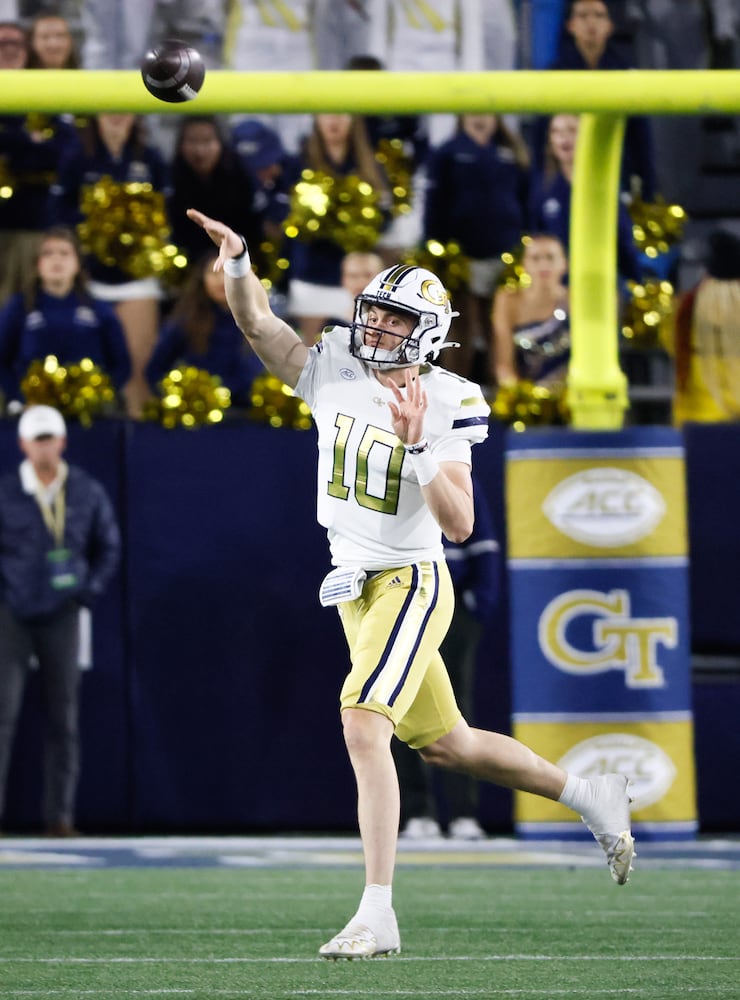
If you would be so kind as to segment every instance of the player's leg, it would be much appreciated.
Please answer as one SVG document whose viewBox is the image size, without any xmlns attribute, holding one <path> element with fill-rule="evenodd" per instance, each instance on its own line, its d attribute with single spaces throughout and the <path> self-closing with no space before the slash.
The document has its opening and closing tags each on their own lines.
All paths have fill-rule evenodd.
<svg viewBox="0 0 740 1000">
<path fill-rule="evenodd" d="M 420 750 L 425 760 L 438 766 L 466 772 L 481 780 L 540 795 L 560 802 L 579 813 L 605 852 L 612 877 L 621 885 L 628 880 L 634 853 L 634 843 L 630 829 L 628 779 L 622 774 L 609 774 L 590 779 L 583 779 L 568 773 L 509 736 L 472 728 L 462 719 L 450 732 Z"/>
<path fill-rule="evenodd" d="M 357 782 L 359 822 L 366 867 L 366 888 L 357 911 L 345 928 L 319 950 L 327 958 L 371 957 L 400 951 L 400 939 L 391 900 L 399 822 L 399 787 L 389 742 L 397 721 L 405 715 L 423 681 L 428 662 L 436 655 L 452 613 L 452 590 L 446 567 L 431 563 L 383 572 L 366 582 L 361 599 L 340 606 L 342 622 L 352 654 L 352 667 L 340 693 L 345 741 Z M 443 726 L 429 738 L 433 738 L 446 730 Z M 456 717 L 447 721 L 447 728 L 454 723 Z"/>
<path fill-rule="evenodd" d="M 342 713 L 344 737 L 356 780 L 358 800 L 358 820 L 365 863 L 365 887 L 357 910 L 346 926 L 319 950 L 324 958 L 366 958 L 390 955 L 400 951 L 400 939 L 397 922 L 392 903 L 392 888 L 399 820 L 399 785 L 390 748 L 393 724 L 384 714 L 359 708 L 347 708 Z"/>
<path fill-rule="evenodd" d="M 400 807 L 398 778 L 390 748 L 390 740 L 393 733 L 393 723 L 383 714 L 358 708 L 348 708 L 341 713 L 345 742 L 355 776 L 358 793 L 358 820 L 363 847 L 367 884 L 390 885 L 393 878 Z"/>
</svg>

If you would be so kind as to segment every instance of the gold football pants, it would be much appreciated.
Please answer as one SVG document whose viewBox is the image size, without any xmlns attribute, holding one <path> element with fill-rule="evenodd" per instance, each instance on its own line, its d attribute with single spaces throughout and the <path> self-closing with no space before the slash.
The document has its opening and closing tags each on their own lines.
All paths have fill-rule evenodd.
<svg viewBox="0 0 740 1000">
<path fill-rule="evenodd" d="M 343 685 L 340 698 L 341 708 L 362 708 L 383 714 L 393 722 L 397 737 L 416 749 L 428 745 L 451 730 L 461 716 L 439 647 L 450 625 L 454 606 L 454 593 L 446 562 L 421 562 L 397 569 L 385 570 L 369 577 L 359 598 L 339 605 L 339 613 L 349 646 L 352 665 Z"/>
</svg>

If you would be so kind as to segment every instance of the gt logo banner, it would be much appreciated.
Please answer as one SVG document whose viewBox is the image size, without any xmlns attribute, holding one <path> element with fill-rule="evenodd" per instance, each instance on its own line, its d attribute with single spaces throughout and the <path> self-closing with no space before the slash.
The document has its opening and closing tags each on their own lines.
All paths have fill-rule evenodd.
<svg viewBox="0 0 740 1000">
<path fill-rule="evenodd" d="M 548 661 L 562 671 L 572 674 L 593 674 L 613 670 L 624 670 L 626 686 L 630 688 L 658 688 L 666 686 L 664 672 L 657 660 L 658 646 L 675 649 L 678 641 L 678 623 L 676 618 L 632 618 L 629 591 L 617 589 L 606 593 L 588 589 L 577 589 L 560 594 L 545 607 L 538 624 L 539 645 Z M 579 635 L 582 639 L 588 618 L 591 618 L 591 648 L 586 648 L 586 643 L 576 644 L 569 635 L 569 627 L 580 625 Z"/>
</svg>

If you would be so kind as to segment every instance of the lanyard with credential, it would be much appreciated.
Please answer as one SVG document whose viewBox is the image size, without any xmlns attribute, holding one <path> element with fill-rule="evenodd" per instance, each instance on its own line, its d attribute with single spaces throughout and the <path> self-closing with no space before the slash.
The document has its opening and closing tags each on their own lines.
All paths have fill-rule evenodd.
<svg viewBox="0 0 740 1000">
<path fill-rule="evenodd" d="M 64 546 L 66 511 L 66 469 L 62 469 L 62 479 L 58 492 L 50 504 L 40 488 L 35 494 L 44 522 L 55 543 L 54 548 L 47 552 L 50 586 L 57 591 L 69 591 L 78 585 L 78 579 L 71 562 L 71 554 Z"/>
<path fill-rule="evenodd" d="M 45 524 L 58 549 L 63 546 L 66 517 L 66 481 L 62 483 L 53 501 L 50 505 L 40 487 L 34 495 L 39 507 Z"/>
</svg>

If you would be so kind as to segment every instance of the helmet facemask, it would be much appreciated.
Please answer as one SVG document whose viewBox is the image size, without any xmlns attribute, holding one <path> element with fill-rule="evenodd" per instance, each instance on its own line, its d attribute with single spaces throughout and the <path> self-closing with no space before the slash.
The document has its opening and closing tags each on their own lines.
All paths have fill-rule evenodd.
<svg viewBox="0 0 740 1000">
<path fill-rule="evenodd" d="M 407 265 L 400 265 L 388 269 L 375 277 L 355 300 L 355 310 L 350 336 L 350 352 L 370 367 L 375 369 L 412 367 L 433 361 L 444 347 L 457 345 L 445 341 L 453 313 L 445 290 L 435 275 L 425 269 Z M 371 308 L 395 313 L 409 319 L 411 326 L 407 333 L 401 334 L 367 322 Z M 386 342 L 392 337 L 395 342 L 392 347 L 379 346 L 380 334 L 384 334 Z"/>
<path fill-rule="evenodd" d="M 420 332 L 419 327 L 424 317 L 399 309 L 392 310 L 410 320 L 413 324 L 408 333 L 402 334 L 368 322 L 368 314 L 374 306 L 378 308 L 390 308 L 368 300 L 361 295 L 356 300 L 354 320 L 351 326 L 351 352 L 366 363 L 369 367 L 380 369 L 392 367 L 397 368 L 415 366 L 422 362 L 420 350 Z M 387 344 L 389 338 L 393 339 L 395 347 L 380 346 L 381 340 L 385 339 Z M 433 321 L 435 317 L 425 317 Z"/>
</svg>

